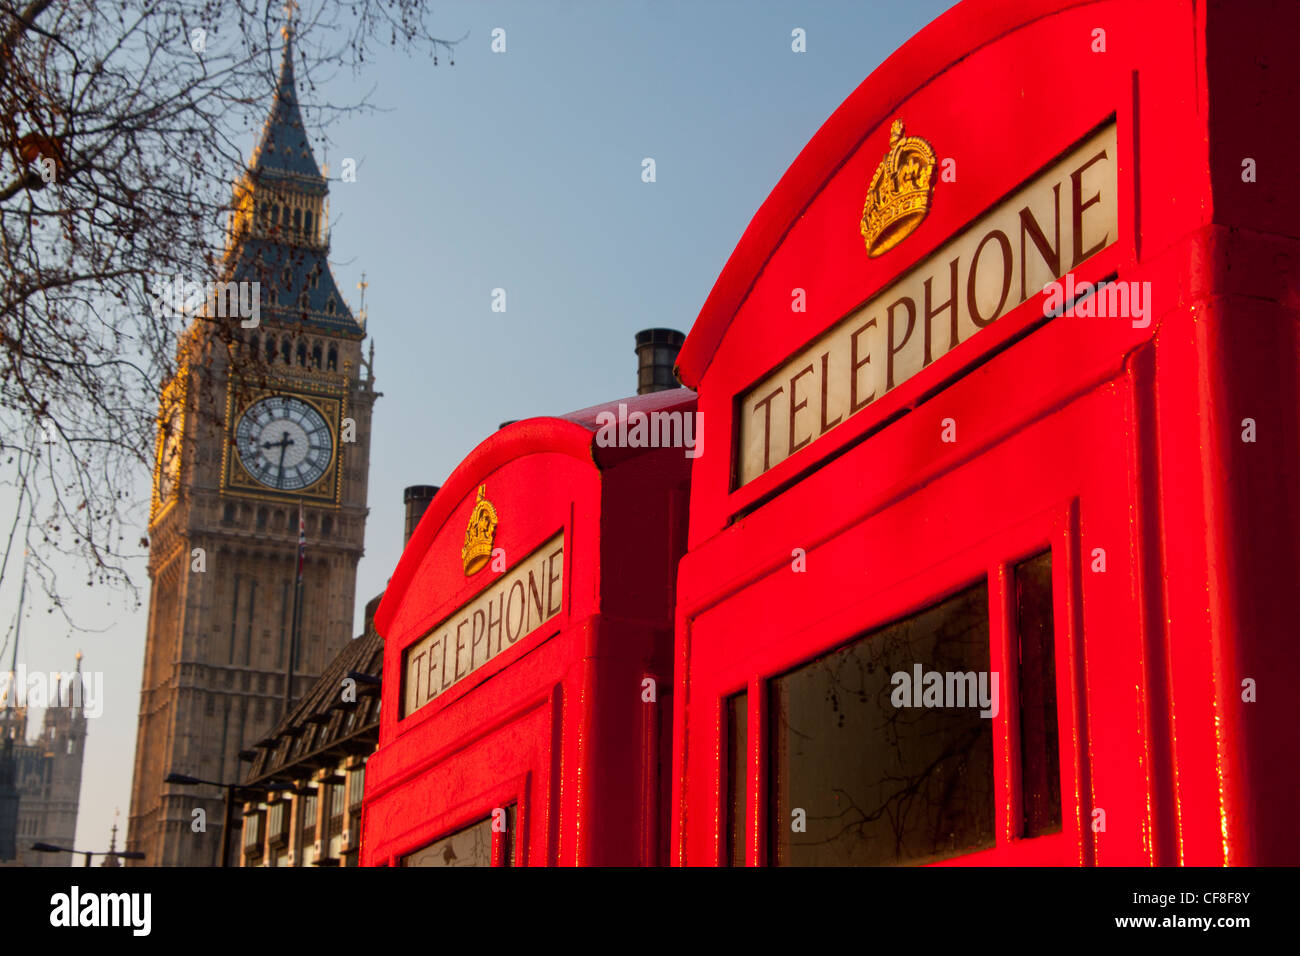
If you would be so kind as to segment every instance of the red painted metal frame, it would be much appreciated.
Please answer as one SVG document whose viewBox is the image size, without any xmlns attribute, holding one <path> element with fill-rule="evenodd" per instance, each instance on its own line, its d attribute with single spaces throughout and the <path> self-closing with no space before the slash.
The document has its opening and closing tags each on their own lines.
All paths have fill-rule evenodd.
<svg viewBox="0 0 1300 956">
<path fill-rule="evenodd" d="M 717 282 L 679 356 L 678 375 L 695 389 L 711 435 L 736 435 L 735 400 L 755 381 L 923 259 L 1110 116 L 1117 122 L 1119 239 L 1074 272 L 1076 280 L 1150 281 L 1155 315 L 1148 329 L 1117 319 L 1055 318 L 1042 325 L 1042 296 L 1028 301 L 826 435 L 748 484 L 733 488 L 731 451 L 715 441 L 694 466 L 688 552 L 678 576 L 672 859 L 681 865 L 723 862 L 726 793 L 724 698 L 749 689 L 749 863 L 767 862 L 767 681 L 776 674 L 988 576 L 993 666 L 1009 670 L 1012 635 L 1008 566 L 1038 548 L 1052 546 L 1064 831 L 1054 836 L 1018 840 L 1014 680 L 1003 683 L 1004 705 L 994 722 L 997 847 L 951 864 L 1300 864 L 1300 835 L 1289 804 L 1299 782 L 1300 700 L 1283 681 L 1300 668 L 1292 601 L 1300 586 L 1300 304 L 1294 161 L 1300 141 L 1288 104 L 1300 88 L 1295 59 L 1282 39 L 1300 24 L 1294 4 L 968 0 L 937 19 L 868 78 L 817 133 L 757 213 Z M 857 213 L 895 117 L 957 164 L 957 182 L 937 184 L 929 218 L 896 250 L 869 260 L 857 234 Z M 791 313 L 791 289 L 806 289 L 808 313 Z M 1244 182 L 1243 156 L 1272 172 Z M 958 422 L 958 442 L 940 442 L 940 421 Z M 791 570 L 792 548 L 806 549 L 807 573 Z M 1257 441 L 1242 441 L 1245 418 L 1257 423 Z M 1257 681 L 1257 700 L 1243 700 L 1246 680 Z M 1094 52 L 1095 30 L 1105 30 L 1106 52 Z M 1096 548 L 1105 552 L 1106 571 L 1093 571 Z"/>
<path fill-rule="evenodd" d="M 601 447 L 596 443 L 596 416 L 619 402 L 556 418 L 532 419 L 507 426 L 489 437 L 465 459 L 435 496 L 403 554 L 374 620 L 386 643 L 379 748 L 367 765 L 362 865 L 395 864 L 400 858 L 507 805 L 517 803 L 515 865 L 666 863 L 669 737 L 672 690 L 672 612 L 676 563 L 684 550 L 690 462 L 682 448 L 645 449 Z M 562 529 L 565 543 L 563 607 L 558 615 L 414 713 L 399 717 L 404 650 L 500 576 L 489 568 L 468 578 L 460 565 L 462 537 L 481 484 L 500 515 L 494 545 L 504 549 L 508 568 Z M 694 413 L 695 395 L 682 389 L 622 400 L 629 411 Z M 657 683 L 657 702 L 644 703 L 642 681 L 649 676 Z M 494 860 L 501 864 L 502 847 L 494 840 Z"/>
</svg>

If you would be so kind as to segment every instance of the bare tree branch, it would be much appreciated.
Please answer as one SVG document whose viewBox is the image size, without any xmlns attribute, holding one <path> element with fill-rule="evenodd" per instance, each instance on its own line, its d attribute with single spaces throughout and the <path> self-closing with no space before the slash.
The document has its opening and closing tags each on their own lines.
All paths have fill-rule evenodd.
<svg viewBox="0 0 1300 956">
<path fill-rule="evenodd" d="M 87 571 L 87 583 L 134 589 L 125 563 L 140 552 L 147 505 L 131 493 L 153 464 L 161 391 L 176 373 L 190 317 L 158 312 L 160 284 L 178 277 L 201 284 L 220 279 L 226 264 L 225 226 L 233 207 L 231 187 L 250 162 L 246 150 L 271 106 L 285 20 L 279 0 L 36 0 L 23 4 L 0 0 L 0 492 L 11 495 L 19 513 L 36 516 L 24 546 L 33 553 L 32 567 L 59 608 L 58 555 L 75 555 Z M 425 0 L 318 1 L 297 12 L 293 64 L 309 99 L 314 73 L 360 67 L 378 44 L 438 55 L 455 47 L 429 30 Z M 307 110 L 311 126 L 371 105 L 364 101 Z M 232 342 L 239 329 L 224 326 L 207 330 Z M 0 582 L 11 564 L 0 562 Z"/>
</svg>

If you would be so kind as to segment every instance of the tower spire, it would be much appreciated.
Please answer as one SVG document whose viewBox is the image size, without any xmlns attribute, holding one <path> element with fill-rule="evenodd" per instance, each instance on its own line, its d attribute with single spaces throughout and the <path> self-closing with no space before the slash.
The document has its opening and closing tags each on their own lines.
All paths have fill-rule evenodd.
<svg viewBox="0 0 1300 956">
<path fill-rule="evenodd" d="M 121 867 L 121 863 L 116 854 L 116 837 L 118 829 L 117 818 L 121 810 L 115 807 L 114 822 L 111 828 L 110 843 L 109 849 L 100 865 L 102 867 Z"/>
<path fill-rule="evenodd" d="M 360 302 L 357 314 L 357 319 L 362 329 L 366 328 L 367 314 L 365 304 L 365 294 L 369 284 L 366 278 L 366 274 L 363 270 L 360 281 L 358 282 L 357 287 L 360 291 Z"/>
<path fill-rule="evenodd" d="M 75 672 L 69 695 L 69 706 L 73 708 L 84 707 L 85 685 L 82 676 L 82 653 L 79 649 L 75 655 Z"/>
<path fill-rule="evenodd" d="M 274 102 L 253 159 L 252 170 L 256 177 L 277 180 L 297 180 L 299 187 L 309 182 L 322 194 L 325 190 L 325 182 L 310 147 L 297 96 L 293 57 L 294 19 L 295 3 L 285 4 L 286 21 L 281 30 L 283 46 Z"/>
<path fill-rule="evenodd" d="M 262 314 L 269 325 L 278 323 L 356 339 L 364 337 L 364 327 L 353 315 L 336 284 L 327 260 L 329 238 L 326 223 L 328 184 L 311 149 L 298 98 L 294 70 L 293 42 L 296 31 L 296 3 L 286 3 L 282 55 L 272 105 L 246 172 L 235 185 L 226 260 L 229 280 L 259 283 Z"/>
</svg>

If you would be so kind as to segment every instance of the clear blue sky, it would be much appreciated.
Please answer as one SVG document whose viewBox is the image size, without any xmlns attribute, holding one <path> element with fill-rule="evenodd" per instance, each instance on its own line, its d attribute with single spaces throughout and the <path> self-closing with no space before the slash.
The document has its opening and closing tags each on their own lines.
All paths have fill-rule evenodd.
<svg viewBox="0 0 1300 956">
<path fill-rule="evenodd" d="M 401 551 L 404 486 L 441 483 L 461 459 L 503 420 L 570 411 L 635 392 L 634 332 L 651 326 L 688 329 L 748 221 L 802 147 L 845 97 L 900 44 L 951 5 L 949 0 L 820 2 L 589 2 L 443 3 L 430 21 L 440 36 L 461 37 L 453 66 L 382 49 L 364 74 L 340 73 L 299 92 L 305 103 L 351 103 L 368 94 L 382 112 L 349 115 L 327 129 L 328 142 L 316 140 L 317 157 L 337 176 L 345 156 L 358 160 L 357 182 L 332 184 L 333 270 L 354 307 L 362 270 L 369 280 L 366 303 L 375 344 L 378 400 L 371 443 L 370 514 L 356 602 L 358 619 L 366 600 L 383 589 Z M 76 595 L 72 610 L 101 633 L 73 633 L 30 593 L 20 656 L 30 669 L 71 670 L 73 652 L 83 649 L 86 669 L 105 672 L 105 713 L 90 725 L 77 846 L 103 849 L 117 807 L 124 833 L 128 811 L 146 615 L 99 591 Z M 7 627 L 17 603 L 17 575 L 8 575 L 0 602 L 0 625 Z M 491 291 L 500 286 L 508 294 L 505 314 L 490 311 Z M 657 183 L 640 181 L 644 157 L 656 159 Z M 491 31 L 506 29 L 506 53 L 490 52 Z M 806 30 L 807 53 L 791 52 L 791 30 Z M 136 570 L 148 598 L 143 561 Z"/>
</svg>

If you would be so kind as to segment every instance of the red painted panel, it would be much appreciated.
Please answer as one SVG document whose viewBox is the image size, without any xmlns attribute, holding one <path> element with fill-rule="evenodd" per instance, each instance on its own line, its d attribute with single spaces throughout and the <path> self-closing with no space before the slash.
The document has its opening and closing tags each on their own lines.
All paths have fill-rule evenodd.
<svg viewBox="0 0 1300 956">
<path fill-rule="evenodd" d="M 1288 803 L 1300 780 L 1293 754 L 1300 735 L 1300 699 L 1267 678 L 1300 668 L 1291 596 L 1300 592 L 1300 290 L 1296 279 L 1295 198 L 1287 165 L 1296 134 L 1287 111 L 1300 75 L 1283 39 L 1300 23 L 1295 6 L 1264 3 L 970 3 L 960 4 L 906 44 L 856 90 L 809 144 L 754 218 L 708 299 L 678 361 L 713 435 L 736 435 L 735 397 L 947 241 L 1109 116 L 1117 122 L 1119 241 L 1076 271 L 1076 279 L 1150 282 L 1155 321 L 1141 329 L 1122 320 L 1050 319 L 1035 296 L 842 425 L 739 489 L 717 442 L 694 466 L 688 551 L 678 575 L 673 861 L 717 864 L 725 851 L 723 698 L 747 688 L 750 712 L 748 861 L 768 862 L 766 690 L 769 679 L 866 631 L 930 606 L 983 575 L 989 580 L 992 666 L 1010 666 L 1008 564 L 1051 542 L 1064 825 L 1060 835 L 1018 838 L 1014 679 L 994 728 L 998 846 L 948 863 L 1244 864 L 1300 862 L 1300 839 Z M 870 260 L 856 231 L 866 187 L 896 117 L 958 165 L 956 182 L 938 182 L 928 217 L 897 249 Z M 1266 186 L 1242 180 L 1243 157 L 1275 170 Z M 806 290 L 807 313 L 791 312 L 792 289 Z M 792 568 L 793 549 L 806 552 L 807 571 Z M 956 424 L 957 441 L 941 440 L 943 421 Z"/>
<path fill-rule="evenodd" d="M 518 807 L 516 863 L 532 865 L 629 865 L 662 863 L 666 855 L 668 739 L 672 688 L 672 615 L 677 561 L 684 548 L 690 462 L 683 448 L 603 447 L 596 415 L 613 404 L 560 419 L 535 419 L 510 425 L 490 437 L 466 459 L 437 494 L 404 554 L 376 619 L 385 640 L 384 685 L 379 748 L 367 764 L 363 863 L 369 865 L 403 856 L 513 803 Z M 400 716 L 405 650 L 488 588 L 544 542 L 562 530 L 564 537 L 564 598 L 561 612 L 411 714 Z M 493 546 L 504 550 L 504 568 L 489 566 L 469 577 L 463 571 L 461 546 L 480 486 L 499 516 Z M 694 393 L 679 390 L 624 400 L 629 410 L 694 413 Z"/>
</svg>

